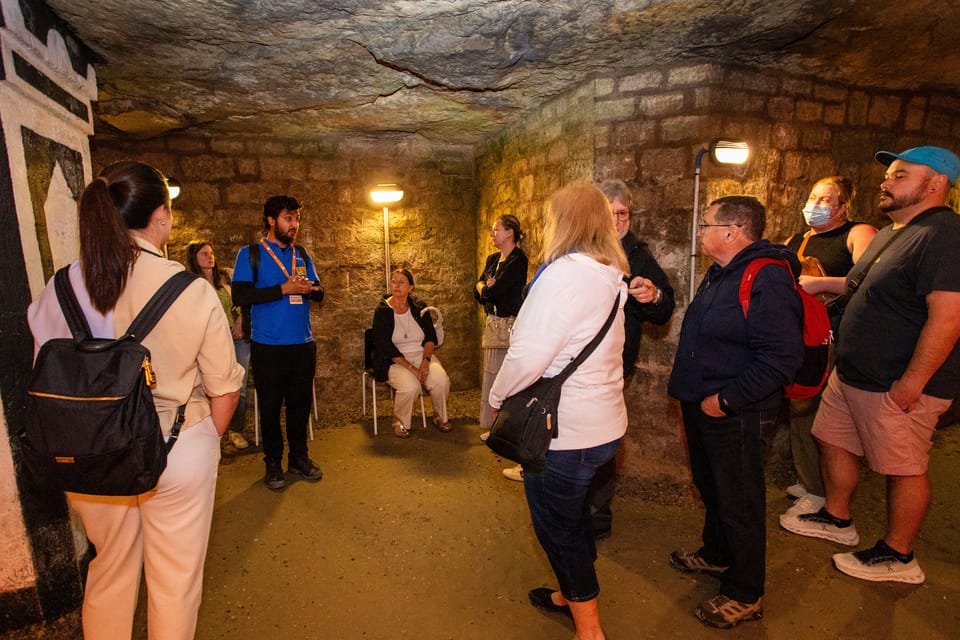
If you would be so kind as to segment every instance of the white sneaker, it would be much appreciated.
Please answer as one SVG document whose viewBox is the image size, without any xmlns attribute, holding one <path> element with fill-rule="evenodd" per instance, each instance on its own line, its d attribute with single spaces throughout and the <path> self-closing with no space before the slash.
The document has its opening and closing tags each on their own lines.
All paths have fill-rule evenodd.
<svg viewBox="0 0 960 640">
<path fill-rule="evenodd" d="M 486 442 L 489 437 L 490 433 L 489 429 L 480 434 L 480 439 L 482 442 Z"/>
<path fill-rule="evenodd" d="M 789 515 L 785 514 L 780 517 L 780 524 L 786 530 L 799 535 L 823 539 L 849 546 L 856 546 L 859 542 L 859 535 L 852 521 L 848 526 L 842 527 L 835 526 L 833 518 L 822 509 L 815 513 Z"/>
<path fill-rule="evenodd" d="M 245 438 L 242 433 L 235 431 L 229 431 L 228 436 L 229 441 L 236 449 L 240 450 L 245 449 L 249 447 L 249 443 Z"/>
<path fill-rule="evenodd" d="M 802 498 L 808 494 L 808 490 L 803 484 L 798 482 L 786 488 L 785 491 L 787 495 L 794 499 L 798 499 Z"/>
<path fill-rule="evenodd" d="M 922 584 L 925 580 L 925 575 L 914 556 L 907 562 L 903 562 L 884 541 L 880 540 L 873 548 L 847 553 L 833 555 L 833 562 L 836 568 L 847 575 L 870 581 L 887 581 L 902 582 L 910 584 Z"/>
<path fill-rule="evenodd" d="M 793 505 L 789 508 L 786 511 L 781 517 L 787 516 L 804 514 L 817 512 L 825 505 L 825 498 L 808 492 L 805 496 L 795 501 Z"/>
<path fill-rule="evenodd" d="M 505 478 L 515 481 L 519 482 L 523 482 L 523 470 L 521 465 L 517 465 L 517 466 L 509 468 L 503 469 L 502 473 Z"/>
</svg>

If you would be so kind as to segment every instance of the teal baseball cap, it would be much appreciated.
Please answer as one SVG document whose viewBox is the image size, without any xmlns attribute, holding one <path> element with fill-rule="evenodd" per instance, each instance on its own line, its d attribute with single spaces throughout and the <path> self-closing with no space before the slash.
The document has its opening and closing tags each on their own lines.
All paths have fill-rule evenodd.
<svg viewBox="0 0 960 640">
<path fill-rule="evenodd" d="M 875 154 L 875 160 L 888 167 L 896 158 L 910 163 L 928 166 L 938 173 L 946 175 L 951 185 L 956 184 L 960 171 L 960 158 L 952 152 L 944 148 L 933 146 L 922 146 L 909 149 L 899 154 L 886 151 L 880 151 Z"/>
</svg>

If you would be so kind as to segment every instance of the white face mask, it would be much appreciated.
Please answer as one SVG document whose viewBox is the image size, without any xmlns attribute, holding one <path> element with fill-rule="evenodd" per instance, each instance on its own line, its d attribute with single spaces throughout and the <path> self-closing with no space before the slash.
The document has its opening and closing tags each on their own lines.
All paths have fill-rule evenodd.
<svg viewBox="0 0 960 640">
<path fill-rule="evenodd" d="M 833 208 L 828 205 L 816 205 L 808 203 L 803 209 L 802 212 L 806 222 L 810 226 L 819 226 L 829 222 Z"/>
</svg>

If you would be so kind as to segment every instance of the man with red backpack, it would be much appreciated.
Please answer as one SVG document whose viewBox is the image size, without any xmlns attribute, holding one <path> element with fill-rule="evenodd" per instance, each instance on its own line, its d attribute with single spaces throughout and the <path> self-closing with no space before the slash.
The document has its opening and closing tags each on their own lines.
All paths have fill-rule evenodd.
<svg viewBox="0 0 960 640">
<path fill-rule="evenodd" d="M 765 573 L 765 492 L 761 427 L 774 421 L 786 386 L 792 383 L 804 357 L 803 310 L 793 273 L 799 272 L 796 256 L 785 247 L 761 239 L 765 225 L 765 207 L 753 197 L 729 196 L 713 201 L 703 215 L 698 232 L 702 251 L 714 260 L 684 316 L 668 393 L 680 400 L 693 478 L 703 500 L 706 512 L 700 549 L 694 552 L 674 551 L 669 562 L 680 571 L 719 576 L 720 594 L 702 603 L 694 612 L 706 624 L 722 628 L 762 617 Z M 746 272 L 751 263 L 768 257 L 776 261 L 756 270 L 748 283 L 750 296 L 746 311 L 740 298 Z"/>
</svg>

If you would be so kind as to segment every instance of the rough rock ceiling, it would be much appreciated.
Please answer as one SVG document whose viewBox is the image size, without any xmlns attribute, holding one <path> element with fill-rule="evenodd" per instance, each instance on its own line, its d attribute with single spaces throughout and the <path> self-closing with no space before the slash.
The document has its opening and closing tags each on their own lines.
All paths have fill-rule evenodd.
<svg viewBox="0 0 960 640">
<path fill-rule="evenodd" d="M 418 135 L 437 142 L 474 144 L 516 118 L 524 111 L 613 66 L 628 69 L 698 60 L 772 68 L 870 87 L 960 91 L 960 20 L 954 3 L 944 0 L 601 0 L 585 1 L 463 0 L 357 0 L 337 2 L 310 0 L 48 0 L 49 5 L 104 62 L 96 67 L 99 81 L 98 130 L 149 137 L 175 130 L 263 133 L 300 138 L 336 134 L 384 137 Z"/>
</svg>

